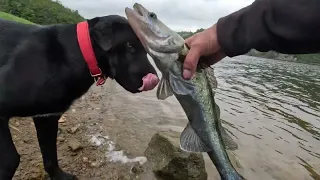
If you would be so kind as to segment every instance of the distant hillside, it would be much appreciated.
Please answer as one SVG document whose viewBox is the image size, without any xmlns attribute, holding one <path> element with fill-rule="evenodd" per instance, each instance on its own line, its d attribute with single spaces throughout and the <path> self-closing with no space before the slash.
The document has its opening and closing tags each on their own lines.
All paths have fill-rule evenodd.
<svg viewBox="0 0 320 180">
<path fill-rule="evenodd" d="M 253 49 L 246 54 L 247 55 L 257 57 L 267 58 L 272 59 L 288 61 L 292 61 L 301 63 L 314 64 L 320 64 L 320 54 L 292 54 L 294 55 L 288 54 L 284 54 L 273 51 L 264 52 L 260 52 L 254 49 Z"/>
<path fill-rule="evenodd" d="M 190 31 L 186 31 L 176 32 L 185 39 L 191 36 L 196 33 L 200 32 L 204 30 L 202 27 L 201 29 L 198 29 L 194 32 Z"/>
<path fill-rule="evenodd" d="M 260 52 L 254 49 L 253 49 L 246 54 L 246 55 L 250 56 L 266 58 L 280 60 L 289 61 L 293 61 L 302 63 L 315 64 L 320 64 L 320 54 L 296 54 L 292 55 L 279 53 L 274 51 L 264 52 Z M 182 31 L 177 33 L 179 34 L 185 39 L 191 36 L 196 33 L 203 31 L 204 29 L 201 28 L 194 32 L 188 31 Z"/>
<path fill-rule="evenodd" d="M 76 23 L 85 20 L 78 12 L 77 10 L 72 10 L 68 8 L 63 6 L 59 1 L 43 0 L 2 0 L 0 3 L 0 11 L 8 13 L 27 20 L 37 24 L 45 25 L 49 24 L 64 23 Z"/>
<path fill-rule="evenodd" d="M 23 23 L 28 24 L 35 24 L 31 22 L 22 18 L 20 18 L 16 16 L 6 13 L 0 11 L 0 18 L 7 20 L 10 20 Z"/>
</svg>

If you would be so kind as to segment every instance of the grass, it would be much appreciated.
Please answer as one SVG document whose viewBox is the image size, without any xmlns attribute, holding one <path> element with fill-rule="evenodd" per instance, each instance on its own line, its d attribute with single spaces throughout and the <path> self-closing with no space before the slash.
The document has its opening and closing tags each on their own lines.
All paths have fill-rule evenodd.
<svg viewBox="0 0 320 180">
<path fill-rule="evenodd" d="M 6 13 L 0 11 L 0 18 L 2 19 L 14 21 L 27 24 L 35 24 L 25 19 L 21 18 L 18 17 L 10 14 Z"/>
</svg>

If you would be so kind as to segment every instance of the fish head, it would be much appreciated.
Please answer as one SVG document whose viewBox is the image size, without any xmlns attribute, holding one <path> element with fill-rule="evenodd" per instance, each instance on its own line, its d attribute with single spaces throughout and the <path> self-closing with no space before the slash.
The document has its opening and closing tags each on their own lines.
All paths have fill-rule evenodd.
<svg viewBox="0 0 320 180">
<path fill-rule="evenodd" d="M 135 3 L 133 6 L 133 9 L 129 8 L 125 8 L 125 12 L 129 23 L 146 50 L 153 59 L 160 70 L 159 66 L 166 64 L 170 64 L 170 62 L 177 60 L 179 54 L 184 48 L 184 40 L 179 34 L 172 30 L 168 27 L 159 19 L 155 13 L 148 10 L 139 3 Z"/>
<path fill-rule="evenodd" d="M 133 6 L 133 9 L 129 8 L 126 8 L 125 11 L 129 23 L 135 32 L 146 49 L 151 49 L 158 52 L 165 53 L 179 53 L 183 49 L 184 45 L 184 40 L 179 34 L 172 30 L 168 27 L 159 19 L 155 13 L 148 10 L 139 3 L 135 3 Z"/>
</svg>

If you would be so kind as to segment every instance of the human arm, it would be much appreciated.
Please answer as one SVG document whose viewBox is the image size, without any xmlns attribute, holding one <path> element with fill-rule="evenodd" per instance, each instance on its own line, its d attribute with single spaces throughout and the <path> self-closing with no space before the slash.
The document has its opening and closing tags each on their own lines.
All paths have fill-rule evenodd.
<svg viewBox="0 0 320 180">
<path fill-rule="evenodd" d="M 318 12 L 320 8 L 320 0 L 256 0 L 250 5 L 224 17 L 220 18 L 216 24 L 202 32 L 196 34 L 185 40 L 191 49 L 184 62 L 184 71 L 183 75 L 187 80 L 193 75 L 200 56 L 210 56 L 212 60 L 212 64 L 227 56 L 231 57 L 247 53 L 251 49 L 255 49 L 264 52 L 272 50 L 282 53 L 291 54 L 316 53 L 320 51 L 320 13 Z"/>
<path fill-rule="evenodd" d="M 223 51 L 230 57 L 247 53 L 251 49 L 255 49 L 264 52 L 272 50 L 282 53 L 290 54 L 311 53 L 315 53 L 320 52 L 320 15 L 319 11 L 320 7 L 320 0 L 257 0 L 250 5 L 234 13 L 219 19 L 217 23 L 217 31 L 218 41 Z"/>
</svg>

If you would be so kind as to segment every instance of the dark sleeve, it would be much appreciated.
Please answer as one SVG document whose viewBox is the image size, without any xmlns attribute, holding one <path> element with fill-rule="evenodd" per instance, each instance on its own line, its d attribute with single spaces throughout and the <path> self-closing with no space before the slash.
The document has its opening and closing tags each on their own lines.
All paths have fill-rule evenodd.
<svg viewBox="0 0 320 180">
<path fill-rule="evenodd" d="M 272 50 L 282 53 L 290 54 L 313 53 L 320 52 L 320 0 L 257 0 L 250 5 L 238 11 L 219 19 L 217 25 L 217 30 L 218 40 L 224 52 L 230 57 L 245 54 L 251 49 L 255 49 L 264 52 Z"/>
</svg>

